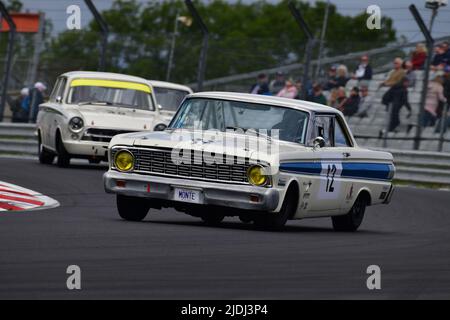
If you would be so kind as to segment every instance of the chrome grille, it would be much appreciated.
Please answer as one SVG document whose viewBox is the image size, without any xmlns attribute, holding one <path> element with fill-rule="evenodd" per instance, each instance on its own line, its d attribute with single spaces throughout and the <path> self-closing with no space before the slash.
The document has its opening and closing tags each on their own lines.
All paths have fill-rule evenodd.
<svg viewBox="0 0 450 320">
<path fill-rule="evenodd" d="M 135 131 L 117 130 L 112 129 L 92 128 L 87 128 L 82 137 L 82 140 L 94 141 L 105 142 L 110 142 L 110 141 L 115 135 L 125 133 L 130 133 Z"/>
<path fill-rule="evenodd" d="M 247 174 L 247 169 L 254 163 L 250 163 L 248 158 L 236 157 L 228 157 L 225 155 L 216 155 L 215 158 L 222 158 L 222 164 L 208 163 L 202 160 L 204 155 L 200 152 L 191 152 L 191 160 L 190 164 L 177 164 L 173 162 L 171 154 L 172 149 L 164 148 L 157 149 L 135 148 L 126 148 L 131 151 L 135 158 L 135 163 L 134 172 L 146 174 L 153 173 L 158 174 L 178 176 L 195 179 L 214 180 L 242 183 L 248 183 Z M 112 149 L 112 158 L 118 150 Z"/>
</svg>

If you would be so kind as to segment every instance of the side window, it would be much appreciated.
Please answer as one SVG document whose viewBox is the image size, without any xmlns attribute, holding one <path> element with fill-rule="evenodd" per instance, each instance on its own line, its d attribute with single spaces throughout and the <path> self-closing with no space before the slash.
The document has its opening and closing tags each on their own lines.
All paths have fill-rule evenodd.
<svg viewBox="0 0 450 320">
<path fill-rule="evenodd" d="M 59 85 L 55 98 L 55 100 L 59 97 L 63 98 L 64 93 L 67 81 L 67 78 L 61 78 L 60 81 Z"/>
<path fill-rule="evenodd" d="M 343 128 L 341 123 L 337 117 L 335 123 L 334 128 L 335 146 L 338 147 L 351 147 L 350 141 L 345 132 L 344 128 Z"/>
<path fill-rule="evenodd" d="M 333 117 L 331 116 L 316 116 L 314 122 L 314 127 L 313 136 L 312 138 L 320 137 L 324 138 L 325 142 L 325 147 L 331 147 L 333 139 L 332 140 L 333 135 L 332 132 L 333 124 L 332 126 L 333 121 Z"/>
<path fill-rule="evenodd" d="M 52 91 L 49 99 L 51 102 L 55 102 L 56 100 L 58 90 L 59 92 L 59 87 L 61 80 L 61 78 L 58 78 L 56 81 Z"/>
</svg>

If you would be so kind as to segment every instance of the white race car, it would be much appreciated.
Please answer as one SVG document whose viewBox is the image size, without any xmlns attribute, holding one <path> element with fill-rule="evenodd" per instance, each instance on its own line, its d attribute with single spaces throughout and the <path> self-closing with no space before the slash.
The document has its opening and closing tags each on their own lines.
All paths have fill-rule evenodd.
<svg viewBox="0 0 450 320">
<path fill-rule="evenodd" d="M 209 223 L 218 223 L 226 216 L 239 216 L 242 221 L 248 222 L 253 221 L 259 226 L 269 228 L 282 228 L 288 219 L 296 219 L 331 216 L 334 229 L 342 231 L 355 231 L 362 222 L 366 206 L 389 203 L 393 192 L 392 180 L 395 172 L 392 154 L 358 147 L 342 114 L 335 109 L 314 103 L 290 99 L 246 94 L 215 92 L 206 92 L 188 95 L 167 129 L 161 132 L 124 134 L 113 137 L 109 146 L 110 168 L 104 175 L 104 185 L 107 192 L 117 194 L 117 204 L 119 215 L 126 220 L 138 221 L 144 219 L 150 208 L 171 207 L 202 219 Z"/>
<path fill-rule="evenodd" d="M 152 87 L 145 79 L 120 74 L 97 72 L 84 72 L 80 71 L 66 73 L 59 76 L 51 94 L 49 101 L 40 105 L 37 121 L 37 127 L 39 146 L 39 159 L 41 163 L 47 164 L 52 163 L 56 155 L 58 166 L 68 166 L 71 158 L 84 158 L 93 163 L 97 163 L 103 160 L 107 161 L 107 147 L 112 137 L 117 134 L 147 130 L 163 130 L 171 120 L 161 114 L 156 102 Z"/>
<path fill-rule="evenodd" d="M 193 93 L 192 89 L 187 86 L 169 82 L 153 80 L 148 80 L 149 84 L 152 86 L 161 115 L 165 117 L 170 122 L 173 116 L 176 112 L 181 103 L 186 96 Z"/>
</svg>

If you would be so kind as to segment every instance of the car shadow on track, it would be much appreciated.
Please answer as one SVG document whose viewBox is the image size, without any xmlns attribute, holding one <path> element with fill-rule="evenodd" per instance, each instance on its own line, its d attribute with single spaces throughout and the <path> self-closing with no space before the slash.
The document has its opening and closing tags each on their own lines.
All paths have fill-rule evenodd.
<svg viewBox="0 0 450 320">
<path fill-rule="evenodd" d="M 333 230 L 331 226 L 329 228 L 316 226 L 287 225 L 280 231 L 267 230 L 259 228 L 250 223 L 230 222 L 226 221 L 221 223 L 217 225 L 209 225 L 203 222 L 199 221 L 177 221 L 149 220 L 144 220 L 142 223 L 160 224 L 169 225 L 175 225 L 208 228 L 238 230 L 261 232 L 288 233 L 325 233 L 344 234 L 344 232 L 337 232 Z M 356 232 L 350 232 L 346 233 L 347 234 L 381 234 L 385 235 L 387 232 L 368 230 L 361 229 Z"/>
</svg>

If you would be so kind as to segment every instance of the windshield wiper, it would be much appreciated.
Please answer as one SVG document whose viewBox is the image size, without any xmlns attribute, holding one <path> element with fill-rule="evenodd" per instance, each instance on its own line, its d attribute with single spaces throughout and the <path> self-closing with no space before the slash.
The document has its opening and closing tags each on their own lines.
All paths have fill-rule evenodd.
<svg viewBox="0 0 450 320">
<path fill-rule="evenodd" d="M 253 131 L 258 138 L 260 136 L 266 138 L 266 140 L 271 141 L 272 139 L 272 137 L 270 135 L 259 132 L 261 131 L 251 130 L 252 133 Z M 236 131 L 237 130 L 243 130 L 244 133 L 242 134 L 247 134 L 249 129 L 241 128 L 243 127 L 231 126 L 227 126 L 226 129 L 232 129 Z"/>
<path fill-rule="evenodd" d="M 77 104 L 80 105 L 78 106 L 91 104 L 96 105 L 112 105 L 112 103 L 111 102 L 103 101 L 84 101 Z"/>
</svg>

